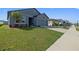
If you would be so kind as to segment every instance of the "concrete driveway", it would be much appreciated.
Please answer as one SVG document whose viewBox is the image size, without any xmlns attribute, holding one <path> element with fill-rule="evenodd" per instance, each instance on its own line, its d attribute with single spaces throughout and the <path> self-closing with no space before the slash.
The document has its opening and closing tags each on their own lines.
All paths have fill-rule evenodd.
<svg viewBox="0 0 79 59">
<path fill-rule="evenodd" d="M 67 32 L 66 31 L 62 37 L 61 37 L 53 44 L 46 50 L 49 51 L 79 51 L 79 32 L 77 31 L 76 30 L 75 26 L 74 25 L 72 26 L 71 27 Z"/>
<path fill-rule="evenodd" d="M 59 28 L 48 28 L 48 29 L 60 32 L 64 33 L 69 29 Z"/>
</svg>

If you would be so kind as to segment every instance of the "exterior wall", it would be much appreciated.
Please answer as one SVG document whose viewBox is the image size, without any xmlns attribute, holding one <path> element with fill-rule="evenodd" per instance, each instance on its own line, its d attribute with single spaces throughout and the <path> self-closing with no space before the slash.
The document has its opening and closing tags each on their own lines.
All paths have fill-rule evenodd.
<svg viewBox="0 0 79 59">
<path fill-rule="evenodd" d="M 38 15 L 35 19 L 36 23 L 35 21 L 36 24 L 34 25 L 42 27 L 44 26 L 48 26 L 48 18 L 45 17 L 47 16 L 45 16 L 41 14 L 42 15 Z"/>
<path fill-rule="evenodd" d="M 8 20 L 8 24 L 14 26 L 15 23 L 16 25 L 16 21 L 10 16 L 11 14 L 11 12 L 16 12 L 16 11 L 20 12 L 23 18 L 20 22 L 20 23 L 18 24 L 23 23 L 22 21 L 24 21 L 25 25 L 27 24 L 28 27 L 29 25 L 29 17 L 32 17 L 39 14 L 39 12 L 37 10 L 33 9 L 25 9 L 23 10 L 19 10 L 11 11 L 9 14 Z"/>
<path fill-rule="evenodd" d="M 8 20 L 8 25 L 10 26 L 14 26 L 15 22 L 15 20 L 11 17 L 9 17 Z"/>
<path fill-rule="evenodd" d="M 35 9 L 28 9 L 24 10 L 19 10 L 11 11 L 9 14 L 8 20 L 8 24 L 14 26 L 16 24 L 22 25 L 22 24 L 26 26 L 26 25 L 29 26 L 29 17 L 32 17 L 33 19 L 33 26 L 42 26 L 40 27 L 44 26 L 48 26 L 48 18 L 49 20 L 48 16 L 47 18 L 45 14 L 41 14 Z M 23 18 L 19 23 L 15 23 L 17 22 L 11 17 L 10 16 L 11 12 L 16 12 L 16 11 L 20 12 Z"/>
<path fill-rule="evenodd" d="M 27 17 L 26 16 L 25 21 L 28 27 L 29 25 L 29 17 Z"/>
<path fill-rule="evenodd" d="M 51 26 L 52 28 L 53 22 L 54 21 L 48 21 L 48 26 Z"/>
<path fill-rule="evenodd" d="M 29 26 L 29 22 L 28 17 L 23 16 L 23 18 L 19 23 L 15 22 L 17 21 L 11 17 L 12 18 L 8 18 L 8 25 L 14 27 L 15 24 L 20 24 L 19 25 L 20 27 L 23 23 L 23 26 Z"/>
</svg>

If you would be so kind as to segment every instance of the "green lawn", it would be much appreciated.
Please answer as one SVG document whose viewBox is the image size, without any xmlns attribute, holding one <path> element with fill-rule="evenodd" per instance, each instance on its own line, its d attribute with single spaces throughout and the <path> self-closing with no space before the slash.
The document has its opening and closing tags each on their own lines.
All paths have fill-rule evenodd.
<svg viewBox="0 0 79 59">
<path fill-rule="evenodd" d="M 79 31 L 79 26 L 76 26 L 76 30 Z"/>
<path fill-rule="evenodd" d="M 21 29 L 17 28 L 19 29 L 15 28 L 10 28 L 7 26 L 1 26 L 0 29 L 0 50 L 4 50 L 5 52 L 5 50 L 10 51 L 44 51 L 54 43 L 63 33 L 58 32 L 50 30 L 43 28 L 27 28 Z"/>
</svg>

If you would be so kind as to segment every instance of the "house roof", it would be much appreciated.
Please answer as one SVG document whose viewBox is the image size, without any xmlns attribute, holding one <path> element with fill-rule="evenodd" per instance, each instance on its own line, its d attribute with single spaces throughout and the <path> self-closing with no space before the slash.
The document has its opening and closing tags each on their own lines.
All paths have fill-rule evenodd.
<svg viewBox="0 0 79 59">
<path fill-rule="evenodd" d="M 44 15 L 48 18 L 49 18 L 45 13 L 41 14 Z"/>
<path fill-rule="evenodd" d="M 30 8 L 26 9 L 16 10 L 8 11 L 7 16 L 7 20 L 9 17 L 11 12 L 20 11 L 30 10 L 34 10 L 38 13 L 40 14 L 40 13 L 37 9 L 33 8 Z"/>
</svg>

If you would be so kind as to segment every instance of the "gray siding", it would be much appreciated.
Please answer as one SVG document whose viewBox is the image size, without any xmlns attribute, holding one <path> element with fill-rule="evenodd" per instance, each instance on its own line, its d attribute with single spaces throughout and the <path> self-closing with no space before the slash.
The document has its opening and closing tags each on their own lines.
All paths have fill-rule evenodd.
<svg viewBox="0 0 79 59">
<path fill-rule="evenodd" d="M 13 25 L 17 23 L 16 22 L 12 17 L 10 17 L 11 12 L 13 12 L 17 11 L 21 13 L 23 19 L 21 20 L 19 24 L 22 23 L 23 23 L 28 26 L 29 26 L 29 17 L 32 17 L 33 19 L 32 24 L 33 22 L 33 26 L 42 26 L 40 27 L 44 26 L 48 26 L 48 19 L 49 19 L 45 14 L 41 14 L 35 9 L 27 9 L 25 10 L 18 10 L 12 11 L 9 13 L 8 22 L 9 25 Z"/>
<path fill-rule="evenodd" d="M 15 19 L 14 19 L 11 17 L 9 17 L 8 22 L 9 25 L 14 25 L 15 23 Z"/>
<path fill-rule="evenodd" d="M 41 14 L 42 15 L 38 15 L 35 19 L 36 23 L 36 26 L 48 26 L 48 18 L 45 16 Z"/>
</svg>

